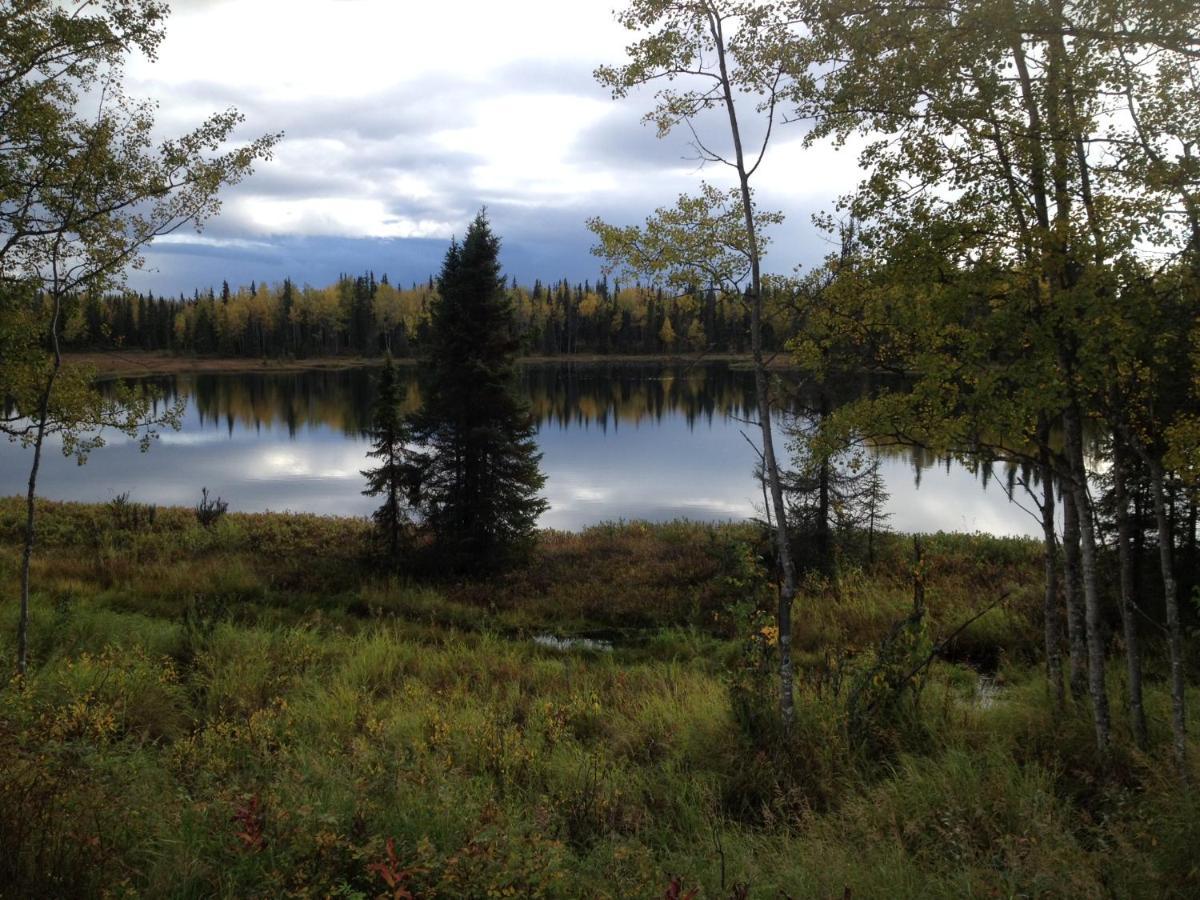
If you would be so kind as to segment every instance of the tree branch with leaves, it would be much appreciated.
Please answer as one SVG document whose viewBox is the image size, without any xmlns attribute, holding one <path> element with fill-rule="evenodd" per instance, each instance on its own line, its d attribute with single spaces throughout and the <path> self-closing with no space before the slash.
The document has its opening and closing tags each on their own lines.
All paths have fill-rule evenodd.
<svg viewBox="0 0 1200 900">
<path fill-rule="evenodd" d="M 220 210 L 219 190 L 248 176 L 255 161 L 268 158 L 280 135 L 266 135 L 235 145 L 231 139 L 242 118 L 234 109 L 215 114 L 192 132 L 155 146 L 153 104 L 129 99 L 121 89 L 122 62 L 135 49 L 152 57 L 162 38 L 166 6 L 153 0 L 102 0 L 65 6 L 50 0 L 32 0 L 0 9 L 0 391 L 19 414 L 0 423 L 0 432 L 34 450 L 27 492 L 16 669 L 23 675 L 27 666 L 31 560 L 36 536 L 36 496 L 42 453 L 48 434 L 61 434 L 64 452 L 82 460 L 104 442 L 99 430 L 107 426 L 141 438 L 144 450 L 158 427 L 177 422 L 178 408 L 154 416 L 149 395 L 125 388 L 101 395 L 90 371 L 63 366 L 61 346 L 66 307 L 80 297 L 121 284 L 127 270 L 143 265 L 142 250 L 156 238 L 190 224 L 198 228 Z"/>
</svg>

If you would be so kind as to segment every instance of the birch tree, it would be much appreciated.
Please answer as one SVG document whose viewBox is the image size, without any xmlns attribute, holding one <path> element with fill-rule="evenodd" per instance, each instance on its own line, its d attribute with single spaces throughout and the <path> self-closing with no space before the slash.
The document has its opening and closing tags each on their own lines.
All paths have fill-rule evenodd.
<svg viewBox="0 0 1200 900">
<path fill-rule="evenodd" d="M 622 66 L 601 66 L 594 74 L 620 100 L 640 86 L 655 85 L 654 104 L 643 120 L 656 126 L 660 138 L 685 128 L 702 163 L 720 166 L 734 176 L 731 190 L 704 182 L 697 194 L 681 196 L 674 206 L 661 208 L 640 227 L 615 227 L 594 219 L 588 223 L 600 240 L 595 252 L 631 272 L 677 285 L 709 284 L 743 297 L 750 311 L 750 336 L 762 464 L 774 520 L 780 583 L 777 613 L 780 657 L 780 710 L 785 729 L 793 719 L 792 608 L 797 586 L 782 483 L 774 444 L 771 387 L 763 347 L 765 229 L 781 220 L 779 214 L 757 209 L 750 184 L 766 155 L 783 97 L 797 89 L 804 67 L 785 48 L 799 43 L 794 24 L 776 4 L 709 0 L 634 0 L 616 19 L 638 37 L 627 49 L 628 61 Z M 702 123 L 724 120 L 719 142 L 701 136 Z"/>
<path fill-rule="evenodd" d="M 15 412 L 0 424 L 5 434 L 32 448 L 22 563 L 17 669 L 23 675 L 27 665 L 30 571 L 36 531 L 35 503 L 41 459 L 48 434 L 60 433 L 64 451 L 82 458 L 104 442 L 97 430 L 108 425 L 149 440 L 148 400 L 128 391 L 104 398 L 93 387 L 92 373 L 65 368 L 60 350 L 66 303 L 86 292 L 99 292 L 120 283 L 128 269 L 143 264 L 142 251 L 154 238 L 189 224 L 200 225 L 219 210 L 218 190 L 248 175 L 254 162 L 267 156 L 279 136 L 265 136 L 234 148 L 228 142 L 241 117 L 234 109 L 215 114 L 188 135 L 153 144 L 153 104 L 130 99 L 121 89 L 122 61 L 136 49 L 152 58 L 162 38 L 167 6 L 154 0 L 109 0 L 63 4 L 48 0 L 32 0 L 0 7 L 0 337 L 5 355 L 0 370 L 0 392 L 11 399 Z"/>
<path fill-rule="evenodd" d="M 914 356 L 925 355 L 916 391 L 892 404 L 897 415 L 936 408 L 961 425 L 964 402 L 978 413 L 974 431 L 940 435 L 952 441 L 1004 435 L 1012 451 L 1027 454 L 1047 420 L 1061 427 L 1065 443 L 1045 459 L 1065 488 L 1064 504 L 1078 523 L 1083 647 L 1072 646 L 1073 669 L 1084 662 L 1098 749 L 1107 753 L 1110 732 L 1095 519 L 1084 449 L 1088 425 L 1113 425 L 1112 375 L 1122 357 L 1108 338 L 1113 322 L 1125 320 L 1147 272 L 1147 246 L 1180 249 L 1196 245 L 1194 132 L 1197 100 L 1193 71 L 1200 49 L 1197 6 L 1184 0 L 1132 3 L 1121 0 L 958 0 L 933 6 L 908 2 L 813 0 L 792 7 L 813 27 L 815 54 L 830 64 L 818 98 L 824 112 L 812 138 L 864 133 L 872 140 L 860 159 L 868 175 L 847 206 L 866 227 L 868 254 L 888 272 L 924 241 L 926 271 L 909 266 L 909 302 L 917 301 L 927 320 L 893 305 Z M 964 359 L 961 346 L 983 347 L 978 335 L 988 333 L 1012 344 Z M 1158 434 L 1187 433 L 1178 415 L 1157 421 Z M 986 399 L 999 382 L 1010 386 L 1007 408 Z M 1173 617 L 1169 558 L 1163 557 L 1169 623 Z M 1160 546 L 1169 554 L 1170 538 L 1160 535 Z M 957 291 L 962 305 L 947 304 Z"/>
</svg>

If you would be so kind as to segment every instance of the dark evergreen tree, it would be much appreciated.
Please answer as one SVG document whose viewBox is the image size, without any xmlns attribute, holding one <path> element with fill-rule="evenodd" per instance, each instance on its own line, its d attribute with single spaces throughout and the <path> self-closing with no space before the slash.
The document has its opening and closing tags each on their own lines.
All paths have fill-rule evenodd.
<svg viewBox="0 0 1200 900">
<path fill-rule="evenodd" d="M 882 471 L 882 459 L 877 455 L 872 455 L 862 472 L 854 481 L 841 514 L 842 528 L 848 528 L 865 535 L 867 565 L 873 565 L 875 561 L 876 535 L 889 532 L 888 521 L 892 518 L 888 508 L 890 497 Z"/>
<path fill-rule="evenodd" d="M 361 472 L 368 482 L 363 494 L 370 497 L 383 496 L 384 502 L 373 514 L 373 519 L 392 562 L 398 561 L 402 541 L 409 521 L 408 512 L 415 474 L 409 447 L 411 436 L 409 425 L 401 410 L 401 394 L 394 362 L 389 354 L 382 370 L 371 430 L 372 447 L 366 455 L 379 461 L 379 465 Z"/>
<path fill-rule="evenodd" d="M 785 473 L 786 498 L 795 536 L 800 539 L 796 557 L 801 567 L 832 577 L 837 574 L 838 560 L 853 538 L 865 537 L 868 562 L 873 562 L 875 535 L 884 530 L 890 515 L 885 507 L 889 498 L 880 472 L 878 459 L 851 434 L 832 433 L 828 428 L 832 407 L 831 398 L 821 389 L 813 406 L 799 403 L 784 427 L 793 456 L 794 470 Z"/>
<path fill-rule="evenodd" d="M 289 278 L 284 278 L 279 300 L 277 330 L 280 337 L 280 343 L 285 352 L 290 353 L 294 351 L 292 312 L 295 302 L 295 293 L 293 284 Z"/>
<path fill-rule="evenodd" d="M 433 305 L 423 406 L 414 420 L 414 436 L 423 449 L 421 456 L 420 510 L 433 535 L 440 564 L 457 571 L 493 569 L 515 561 L 532 545 L 537 518 L 547 506 L 538 493 L 544 482 L 533 437 L 534 424 L 526 404 L 516 396 L 515 361 L 518 348 L 513 310 L 498 263 L 499 244 L 482 211 L 469 228 L 462 244 L 451 242 L 440 276 L 438 298 Z"/>
</svg>

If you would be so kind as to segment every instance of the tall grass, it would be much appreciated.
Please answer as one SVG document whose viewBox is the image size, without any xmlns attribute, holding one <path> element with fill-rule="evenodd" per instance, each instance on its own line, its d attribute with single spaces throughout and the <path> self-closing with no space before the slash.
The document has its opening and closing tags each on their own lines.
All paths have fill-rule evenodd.
<svg viewBox="0 0 1200 900">
<path fill-rule="evenodd" d="M 1165 687 L 1148 684 L 1154 748 L 1141 756 L 1120 737 L 1115 763 L 1095 759 L 1086 710 L 1053 713 L 1033 661 L 1040 627 L 1036 617 L 1037 547 L 1023 542 L 945 535 L 927 538 L 929 634 L 946 633 L 1007 585 L 1014 597 L 965 633 L 954 663 L 939 664 L 865 733 L 849 727 L 847 697 L 862 674 L 879 672 L 880 641 L 911 604 L 906 541 L 885 539 L 874 568 L 845 571 L 837 590 L 810 581 L 796 611 L 799 654 L 796 726 L 783 735 L 774 716 L 772 643 L 758 616 L 771 598 L 751 528 L 686 523 L 609 525 L 576 535 L 546 534 L 529 569 L 486 584 L 433 583 L 374 576 L 359 554 L 362 523 L 305 516 L 227 516 L 207 530 L 175 509 L 113 522 L 102 507 L 46 504 L 46 541 L 35 570 L 31 676 L 0 691 L 0 896 L 382 896 L 659 897 L 673 878 L 704 897 L 801 897 L 1116 896 L 1186 896 L 1200 889 L 1194 854 L 1200 804 L 1163 771 L 1169 754 Z M 612 652 L 554 650 L 526 639 L 544 631 L 567 635 L 601 631 L 617 641 Z M 0 503 L 0 574 L 13 570 L 17 552 L 14 504 Z M 998 671 L 1002 692 L 986 709 L 977 702 L 975 663 Z M 16 618 L 11 579 L 0 586 L 0 627 L 10 634 Z M 10 642 L 1 642 L 0 665 L 12 669 Z"/>
</svg>

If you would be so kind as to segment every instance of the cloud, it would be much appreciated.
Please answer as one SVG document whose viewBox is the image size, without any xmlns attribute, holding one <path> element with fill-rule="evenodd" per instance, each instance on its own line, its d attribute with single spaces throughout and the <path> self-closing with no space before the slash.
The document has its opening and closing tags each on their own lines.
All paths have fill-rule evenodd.
<svg viewBox="0 0 1200 900">
<path fill-rule="evenodd" d="M 685 138 L 686 132 L 672 135 L 665 139 L 658 139 L 654 124 L 646 124 L 641 120 L 645 109 L 633 103 L 609 103 L 609 110 L 574 135 L 571 150 L 572 156 L 593 165 L 612 167 L 622 171 L 653 172 L 669 169 L 693 171 L 699 167 L 695 151 Z"/>
<path fill-rule="evenodd" d="M 485 204 L 504 243 L 507 267 L 530 281 L 535 277 L 593 277 L 600 265 L 588 252 L 593 239 L 583 223 L 594 214 L 615 222 L 636 222 L 704 179 L 729 179 L 720 166 L 698 167 L 685 130 L 661 140 L 639 120 L 652 101 L 648 90 L 616 103 L 591 75 L 598 64 L 620 60 L 630 35 L 613 22 L 611 0 L 515 0 L 511 4 L 459 3 L 451 15 L 435 4 L 398 4 L 388 0 L 186 0 L 175 7 L 157 63 L 135 62 L 128 69 L 129 93 L 159 100 L 159 129 L 164 136 L 189 130 L 211 112 L 235 105 L 246 117 L 234 137 L 241 142 L 267 132 L 285 132 L 272 161 L 260 164 L 253 176 L 223 194 L 223 213 L 205 226 L 205 241 L 184 237 L 151 250 L 149 270 L 133 275 L 132 284 L 172 293 L 220 280 L 257 267 L 257 279 L 279 280 L 286 275 L 323 284 L 362 265 L 379 270 L 400 264 L 416 278 L 437 269 L 445 243 Z M 819 259 L 825 248 L 813 240 L 809 215 L 830 204 L 843 180 L 824 170 L 846 170 L 846 157 L 799 153 L 799 129 L 781 133 L 760 174 L 763 206 L 785 209 L 790 221 L 776 236 L 770 259 L 776 272 Z M 724 133 L 718 116 L 700 130 L 715 140 Z"/>
<path fill-rule="evenodd" d="M 256 250 L 269 249 L 271 245 L 267 242 L 237 238 L 220 238 L 200 233 L 175 232 L 161 237 L 157 239 L 154 246 L 159 247 L 175 245 L 188 245 L 218 249 L 228 249 L 233 248 L 247 250 Z"/>
<path fill-rule="evenodd" d="M 452 233 L 453 225 L 447 222 L 393 214 L 382 200 L 346 197 L 286 199 L 253 197 L 241 201 L 240 217 L 260 233 L 292 235 L 332 235 L 358 237 L 397 237 L 404 238 L 442 236 Z"/>
</svg>

